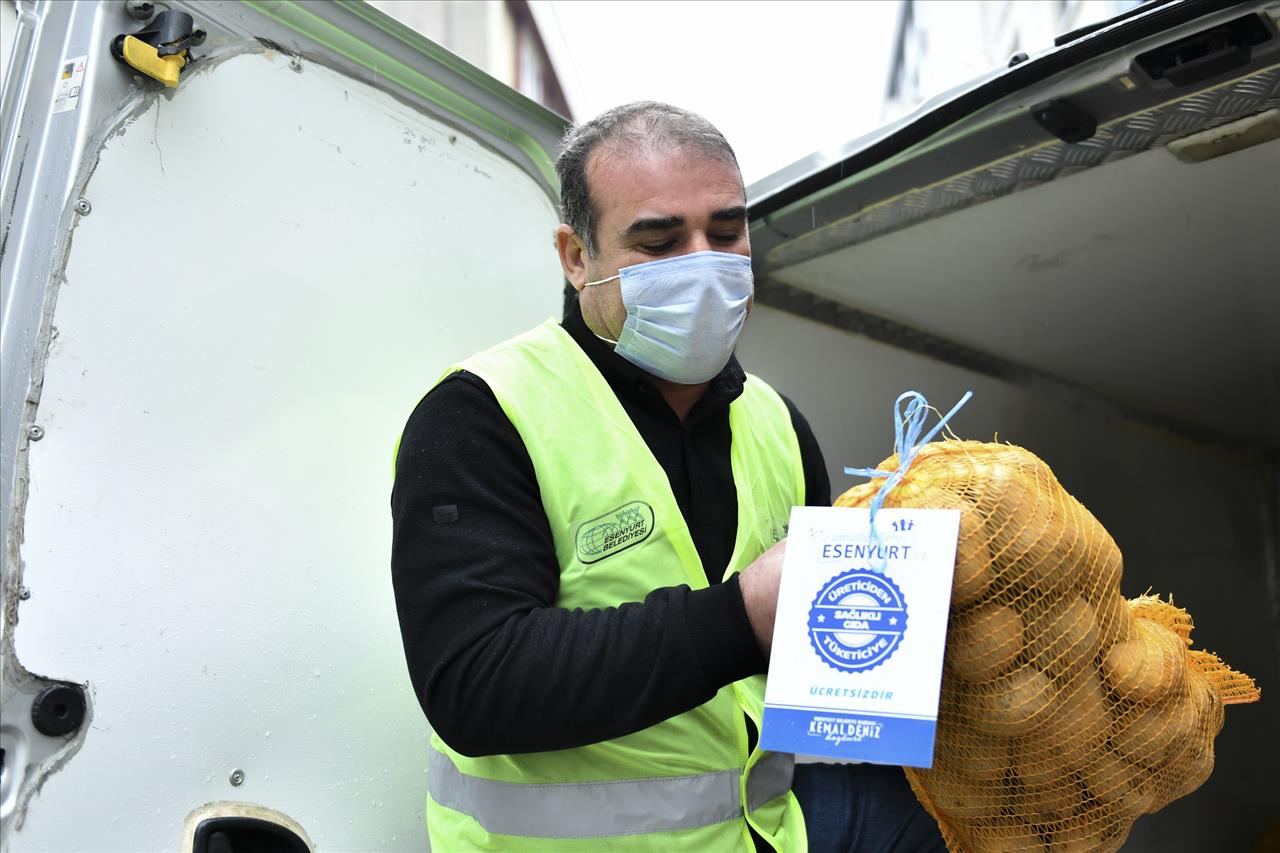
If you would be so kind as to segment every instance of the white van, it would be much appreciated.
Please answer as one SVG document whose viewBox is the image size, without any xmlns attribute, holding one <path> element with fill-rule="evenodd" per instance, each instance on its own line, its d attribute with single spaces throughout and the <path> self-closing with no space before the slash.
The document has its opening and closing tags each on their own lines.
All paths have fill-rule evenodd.
<svg viewBox="0 0 1280 853">
<path fill-rule="evenodd" d="M 409 411 L 445 365 L 561 311 L 562 282 L 550 235 L 558 220 L 552 164 L 563 121 L 361 2 L 84 0 L 19 4 L 13 46 L 5 45 L 0 217 L 3 336 L 0 429 L 4 537 L 0 821 L 6 851 L 423 850 L 427 726 L 406 675 L 388 571 L 392 450 Z M 749 188 L 758 303 L 738 349 L 745 364 L 792 395 L 821 440 L 837 492 L 845 465 L 871 466 L 891 452 L 891 401 L 908 387 L 948 406 L 968 388 L 977 395 L 951 423 L 962 437 L 1009 440 L 1034 450 L 1111 531 L 1126 554 L 1124 592 L 1168 591 L 1197 618 L 1197 639 L 1266 686 L 1280 679 L 1280 3 L 1151 3 L 930 103 L 916 114 L 831 156 L 813 156 Z M 1280 741 L 1267 704 L 1230 708 L 1214 775 L 1198 792 L 1137 823 L 1125 851 L 1248 850 L 1280 813 Z M 154 48 L 172 41 L 189 52 L 185 67 Z"/>
</svg>

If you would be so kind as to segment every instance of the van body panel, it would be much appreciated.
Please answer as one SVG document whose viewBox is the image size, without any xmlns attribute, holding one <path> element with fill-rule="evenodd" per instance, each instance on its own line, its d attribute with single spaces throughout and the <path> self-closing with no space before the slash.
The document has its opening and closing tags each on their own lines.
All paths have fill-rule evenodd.
<svg viewBox="0 0 1280 853">
<path fill-rule="evenodd" d="M 446 366 L 559 312 L 561 273 L 549 240 L 557 217 L 549 163 L 564 122 L 363 5 L 280 4 L 180 3 L 210 35 L 176 90 L 162 92 L 109 58 L 108 39 L 141 28 L 117 3 L 51 4 L 25 8 L 32 66 L 8 80 L 22 125 L 7 145 L 4 317 L 6 530 L 4 654 L 4 845 L 10 850 L 163 850 L 182 846 L 185 818 L 207 802 L 237 801 L 289 817 L 322 849 L 423 849 L 427 726 L 405 671 L 389 575 L 389 500 L 395 447 L 403 421 Z M 87 715 L 79 730 L 54 738 L 32 728 L 30 707 L 38 692 L 58 683 L 83 688 Z M 90 57 L 79 107 L 50 115 L 48 85 L 68 51 Z"/>
</svg>

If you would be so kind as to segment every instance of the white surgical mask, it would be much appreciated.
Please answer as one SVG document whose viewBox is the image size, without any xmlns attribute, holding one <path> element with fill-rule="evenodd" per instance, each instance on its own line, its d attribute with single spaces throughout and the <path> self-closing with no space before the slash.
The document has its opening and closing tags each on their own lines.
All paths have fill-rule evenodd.
<svg viewBox="0 0 1280 853">
<path fill-rule="evenodd" d="M 741 255 L 711 251 L 704 251 L 621 268 L 618 275 L 585 284 L 590 287 L 619 279 L 627 317 L 614 351 L 651 375 L 682 384 L 700 384 L 716 376 L 727 364 L 745 320 L 754 289 L 750 258 Z"/>
</svg>

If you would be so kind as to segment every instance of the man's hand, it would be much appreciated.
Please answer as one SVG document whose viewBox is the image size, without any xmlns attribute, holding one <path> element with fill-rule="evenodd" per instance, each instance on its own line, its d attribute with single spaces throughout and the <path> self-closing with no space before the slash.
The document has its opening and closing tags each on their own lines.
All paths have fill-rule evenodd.
<svg viewBox="0 0 1280 853">
<path fill-rule="evenodd" d="M 778 594 L 786 543 L 785 537 L 771 547 L 741 572 L 739 583 L 748 618 L 766 661 L 770 656 Z"/>
</svg>

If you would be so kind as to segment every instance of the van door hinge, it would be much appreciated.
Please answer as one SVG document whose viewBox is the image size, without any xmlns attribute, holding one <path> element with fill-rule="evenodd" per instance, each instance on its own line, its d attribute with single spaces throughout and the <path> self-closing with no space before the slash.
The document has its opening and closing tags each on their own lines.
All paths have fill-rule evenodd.
<svg viewBox="0 0 1280 853">
<path fill-rule="evenodd" d="M 178 85 L 182 69 L 190 62 L 189 49 L 204 42 L 206 35 L 205 31 L 194 28 L 194 21 L 190 14 L 178 11 L 162 11 L 141 30 L 133 34 L 120 34 L 111 41 L 111 53 L 116 60 L 172 88 Z"/>
</svg>

